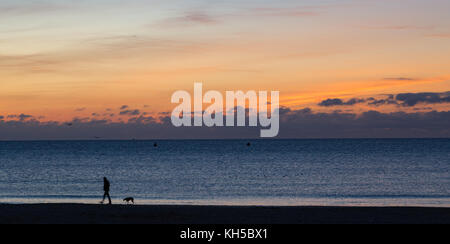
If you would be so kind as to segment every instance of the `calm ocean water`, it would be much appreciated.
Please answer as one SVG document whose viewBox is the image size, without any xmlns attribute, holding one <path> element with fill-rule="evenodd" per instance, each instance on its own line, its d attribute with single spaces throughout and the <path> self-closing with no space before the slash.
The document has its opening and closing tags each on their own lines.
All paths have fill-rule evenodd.
<svg viewBox="0 0 450 244">
<path fill-rule="evenodd" d="M 254 140 L 249 148 L 245 140 L 190 141 L 158 141 L 158 147 L 154 147 L 154 141 L 84 141 L 38 142 L 0 142 L 0 203 L 33 203 L 62 202 L 97 203 L 101 200 L 104 176 L 108 177 L 112 185 L 111 194 L 115 203 L 121 203 L 120 199 L 130 196 L 135 197 L 138 204 L 199 204 L 222 205 L 340 205 L 401 206 L 450 206 L 450 139 L 399 139 L 395 140 L 373 139 L 356 140 Z"/>
</svg>

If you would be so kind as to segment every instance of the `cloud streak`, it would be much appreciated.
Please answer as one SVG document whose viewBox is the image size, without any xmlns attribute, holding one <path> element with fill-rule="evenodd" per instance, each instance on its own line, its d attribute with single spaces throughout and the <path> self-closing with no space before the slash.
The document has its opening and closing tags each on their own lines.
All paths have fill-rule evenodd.
<svg viewBox="0 0 450 244">
<path fill-rule="evenodd" d="M 51 12 L 56 11 L 69 9 L 74 6 L 70 6 L 71 4 L 66 3 L 65 5 L 50 1 L 28 1 L 25 3 L 17 1 L 18 2 L 6 2 L 0 4 L 0 13 L 3 15 L 15 15 L 34 14 Z"/>
<path fill-rule="evenodd" d="M 140 110 L 123 110 L 125 111 L 121 111 L 120 114 L 121 115 L 132 116 L 136 116 L 141 114 Z"/>
<path fill-rule="evenodd" d="M 412 107 L 417 105 L 418 104 L 435 104 L 446 103 L 450 103 L 450 92 L 445 92 L 443 93 L 407 93 L 399 94 L 395 97 L 397 101 L 401 101 L 403 106 L 405 106 Z"/>
<path fill-rule="evenodd" d="M 181 13 L 179 16 L 168 18 L 160 22 L 158 25 L 162 27 L 185 27 L 203 25 L 208 25 L 217 24 L 221 21 L 219 21 L 219 17 L 217 16 L 212 15 L 204 11 L 200 11 L 196 10 L 198 11 L 189 11 Z"/>
<path fill-rule="evenodd" d="M 387 95 L 387 98 L 383 99 L 369 98 L 353 98 L 347 101 L 337 98 L 324 100 L 317 105 L 323 107 L 346 106 L 352 106 L 358 104 L 364 104 L 376 106 L 387 105 L 396 105 L 406 107 L 413 107 L 420 104 L 435 104 L 450 103 L 450 92 L 436 93 L 428 92 L 430 93 L 402 93 L 395 95 Z"/>
<path fill-rule="evenodd" d="M 319 12 L 304 8 L 296 8 L 292 9 L 286 8 L 255 8 L 250 11 L 255 15 L 265 17 L 306 17 L 315 16 L 319 15 Z"/>
</svg>

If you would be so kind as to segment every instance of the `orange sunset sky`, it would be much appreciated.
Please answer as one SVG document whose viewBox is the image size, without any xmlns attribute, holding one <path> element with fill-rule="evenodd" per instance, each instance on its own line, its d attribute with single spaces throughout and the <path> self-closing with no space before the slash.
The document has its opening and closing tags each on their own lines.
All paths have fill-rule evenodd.
<svg viewBox="0 0 450 244">
<path fill-rule="evenodd" d="M 336 107 L 318 106 L 323 100 L 337 98 L 346 101 L 353 98 L 369 98 L 382 99 L 389 94 L 430 92 L 439 93 L 450 91 L 450 1 L 446 0 L 346 0 L 336 1 L 326 0 L 278 1 L 230 0 L 226 1 L 206 0 L 132 0 L 128 1 L 106 0 L 72 1 L 67 0 L 27 1 L 0 1 L 0 112 L 2 116 L 26 114 L 42 121 L 69 121 L 74 118 L 93 117 L 100 119 L 117 120 L 121 105 L 148 114 L 172 111 L 174 105 L 170 103 L 171 94 L 178 90 L 192 91 L 194 82 L 203 82 L 204 90 L 280 90 L 280 105 L 294 109 L 311 108 L 315 111 L 334 111 Z M 449 111 L 449 103 L 420 104 L 408 107 L 395 105 L 373 106 L 362 103 L 351 106 L 340 106 L 339 109 L 359 113 L 371 109 L 385 112 L 423 110 Z"/>
</svg>

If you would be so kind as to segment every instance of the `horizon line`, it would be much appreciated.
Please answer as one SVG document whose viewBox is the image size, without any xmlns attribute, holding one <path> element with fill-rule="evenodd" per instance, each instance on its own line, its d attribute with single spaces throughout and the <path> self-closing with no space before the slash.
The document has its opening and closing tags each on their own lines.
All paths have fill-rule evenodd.
<svg viewBox="0 0 450 244">
<path fill-rule="evenodd" d="M 126 139 L 34 139 L 26 140 L 28 139 L 14 140 L 0 140 L 0 144 L 2 142 L 108 142 L 117 141 L 128 142 L 139 141 L 143 142 L 168 141 L 248 141 L 246 140 L 255 141 L 277 141 L 300 140 L 450 140 L 450 137 L 391 137 L 363 137 L 345 138 L 331 137 L 329 138 L 220 138 L 188 139 Z"/>
</svg>

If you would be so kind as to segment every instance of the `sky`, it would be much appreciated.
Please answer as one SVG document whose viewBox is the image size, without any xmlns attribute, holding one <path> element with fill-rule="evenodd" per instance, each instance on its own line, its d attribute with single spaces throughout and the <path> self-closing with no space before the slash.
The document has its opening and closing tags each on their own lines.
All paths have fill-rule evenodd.
<svg viewBox="0 0 450 244">
<path fill-rule="evenodd" d="M 0 116 L 0 139 L 91 138 L 101 133 L 103 138 L 158 137 L 196 137 L 196 132 L 190 133 L 169 128 L 165 117 L 176 105 L 170 103 L 171 95 L 178 90 L 192 91 L 194 82 L 203 82 L 204 90 L 255 90 L 280 91 L 280 102 L 284 112 L 281 134 L 303 137 L 446 137 L 450 135 L 448 123 L 450 80 L 450 2 L 446 0 L 296 0 L 273 1 L 263 0 L 125 0 L 1 0 L 0 5 Z M 309 128 L 305 121 L 329 127 L 331 118 L 350 130 L 322 132 L 321 128 Z M 66 124 L 74 124 L 79 129 L 67 128 Z M 243 136 L 242 132 L 235 130 L 236 137 Z M 369 117 L 374 119 L 377 123 L 367 123 Z M 218 138 L 231 133 L 217 133 Z M 395 124 L 386 123 L 395 120 Z"/>
</svg>

